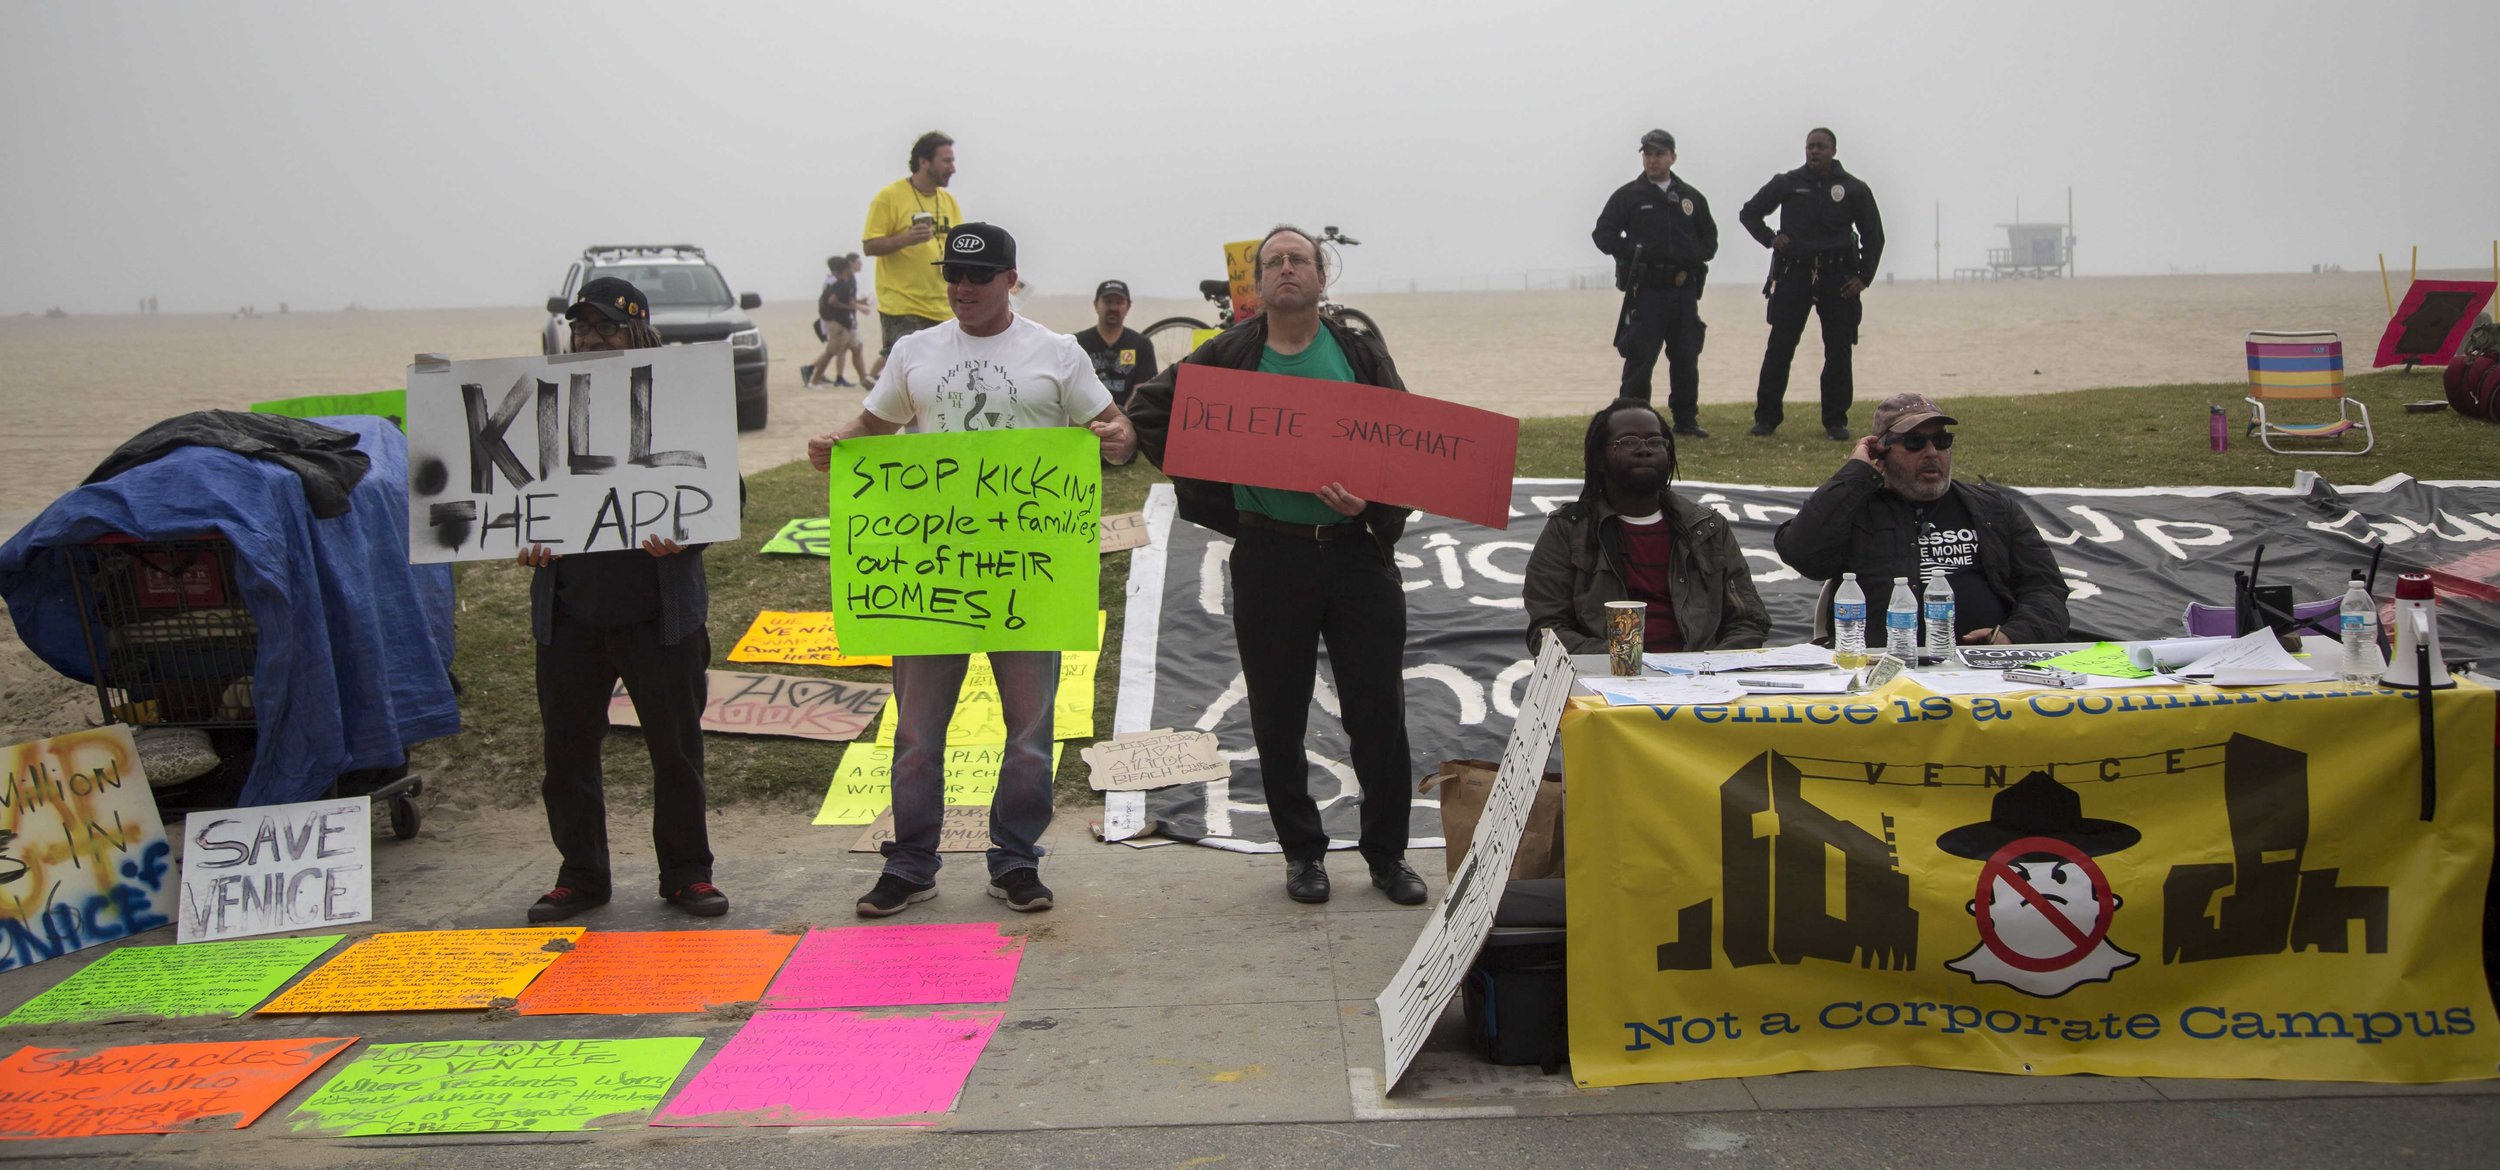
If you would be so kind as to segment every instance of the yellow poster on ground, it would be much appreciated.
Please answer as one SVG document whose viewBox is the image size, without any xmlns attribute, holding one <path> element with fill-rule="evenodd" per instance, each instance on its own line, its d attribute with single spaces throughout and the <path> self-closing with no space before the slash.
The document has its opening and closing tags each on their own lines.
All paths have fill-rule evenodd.
<svg viewBox="0 0 2500 1170">
<path fill-rule="evenodd" d="M 891 746 L 853 742 L 847 747 L 812 824 L 819 825 L 867 825 L 891 809 L 891 774 L 893 751 Z M 993 801 L 1007 748 L 1000 744 L 948 746 L 943 766 L 946 806 L 987 806 Z M 1065 745 L 1052 744 L 1051 765 L 1054 777 Z"/>
<path fill-rule="evenodd" d="M 2494 694 L 2469 685 L 2437 694 L 2428 781 L 2413 696 L 2329 685 L 2264 690 L 2152 689 L 1944 699 L 1903 682 L 1874 694 L 1685 707 L 1576 707 L 1565 715 L 1569 1010 L 1574 1078 L 1594 1086 L 1905 1064 L 2011 1073 L 2423 1082 L 2493 1077 L 2500 1033 L 2480 963 L 2484 891 L 2492 860 Z"/>
<path fill-rule="evenodd" d="M 782 663 L 831 667 L 852 666 L 891 666 L 890 656 L 857 656 L 844 653 L 838 644 L 831 612 L 791 612 L 764 610 L 726 656 L 728 661 Z"/>
<path fill-rule="evenodd" d="M 1006 742 L 1006 725 L 995 676 L 986 654 L 972 654 L 946 738 L 950 744 L 998 744 Z M 1095 694 L 1100 651 L 1067 651 L 1061 653 L 1060 679 L 1054 703 L 1054 740 L 1094 738 Z M 897 699 L 888 697 L 874 743 L 890 748 L 895 742 Z M 1097 642 L 1107 624 L 1107 612 L 1097 611 Z"/>
</svg>

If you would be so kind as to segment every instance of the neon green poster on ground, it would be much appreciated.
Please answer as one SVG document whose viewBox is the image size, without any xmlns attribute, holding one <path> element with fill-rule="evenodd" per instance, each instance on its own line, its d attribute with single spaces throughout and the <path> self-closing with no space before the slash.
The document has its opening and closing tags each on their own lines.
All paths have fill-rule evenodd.
<svg viewBox="0 0 2500 1170">
<path fill-rule="evenodd" d="M 702 1043 L 698 1036 L 628 1039 L 572 1039 L 529 1041 L 457 1041 L 373 1045 L 306 1100 L 289 1121 L 295 1133 L 353 1137 L 420 1133 L 561 1132 L 640 1125 L 665 1096 Z"/>
<path fill-rule="evenodd" d="M 1058 427 L 882 436 L 847 440 L 834 448 L 828 514 L 832 609 L 841 644 L 853 654 L 932 654 L 1011 650 L 1092 650 L 1098 648 L 1100 471 L 1099 440 L 1084 428 Z"/>
<path fill-rule="evenodd" d="M 252 404 L 250 411 L 308 419 L 336 416 L 371 415 L 383 417 L 404 432 L 406 415 L 406 393 L 403 388 L 359 394 L 315 395 L 274 400 Z"/>
</svg>

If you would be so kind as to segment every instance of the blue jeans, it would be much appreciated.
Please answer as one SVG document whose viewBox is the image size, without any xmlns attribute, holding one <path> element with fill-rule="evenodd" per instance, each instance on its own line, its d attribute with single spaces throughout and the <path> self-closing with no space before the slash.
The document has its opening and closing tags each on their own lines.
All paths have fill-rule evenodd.
<svg viewBox="0 0 2500 1170">
<path fill-rule="evenodd" d="M 881 846 L 886 872 L 915 883 L 932 882 L 940 867 L 939 845 L 945 798 L 946 733 L 968 668 L 969 655 L 895 656 L 893 670 L 897 722 L 891 780 L 896 839 Z M 1053 713 L 1062 657 L 1057 651 L 990 652 L 1007 730 L 1007 749 L 990 815 L 991 848 L 987 852 L 988 872 L 994 878 L 1018 868 L 1037 868 L 1043 852 L 1037 840 L 1052 818 Z"/>
</svg>

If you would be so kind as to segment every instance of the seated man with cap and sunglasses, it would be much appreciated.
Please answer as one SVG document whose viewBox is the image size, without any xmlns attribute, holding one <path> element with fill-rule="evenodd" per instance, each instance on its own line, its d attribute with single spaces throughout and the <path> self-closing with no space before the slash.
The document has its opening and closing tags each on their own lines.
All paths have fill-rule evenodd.
<svg viewBox="0 0 2500 1170">
<path fill-rule="evenodd" d="M 939 264 L 953 318 L 899 339 L 856 419 L 809 442 L 809 462 L 820 471 L 830 470 L 834 447 L 844 440 L 869 435 L 1033 427 L 1086 426 L 1097 435 L 1103 460 L 1123 465 L 1135 456 L 1135 433 L 1075 340 L 1014 313 L 1010 296 L 1017 283 L 1015 240 L 1004 230 L 987 223 L 954 226 L 947 236 Z M 896 729 L 892 771 L 894 839 L 882 846 L 885 872 L 855 907 L 861 917 L 886 917 L 934 896 L 943 808 L 946 734 L 969 663 L 967 654 L 897 655 L 893 663 Z M 1051 909 L 1054 894 L 1039 878 L 1040 836 L 1052 818 L 1053 712 L 1062 656 L 1056 651 L 989 651 L 1007 729 L 1007 750 L 990 810 L 989 893 L 1022 913 Z"/>
<path fill-rule="evenodd" d="M 1955 420 L 1926 395 L 1904 392 L 1888 398 L 1874 410 L 1874 434 L 1859 439 L 1850 458 L 1773 536 L 1780 559 L 1805 577 L 1829 581 L 1854 571 L 1865 592 L 1869 614 L 1885 611 L 1895 579 L 1909 577 L 1920 588 L 1933 570 L 1944 570 L 1954 591 L 1956 636 L 1962 644 L 2060 642 L 2068 637 L 2067 585 L 2050 548 L 2020 504 L 1996 487 L 1953 480 L 1951 473 Z"/>
</svg>

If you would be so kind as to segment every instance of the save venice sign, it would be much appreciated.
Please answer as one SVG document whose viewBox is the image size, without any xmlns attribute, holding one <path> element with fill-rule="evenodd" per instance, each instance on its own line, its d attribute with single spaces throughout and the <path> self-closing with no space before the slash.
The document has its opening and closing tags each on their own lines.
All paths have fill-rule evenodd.
<svg viewBox="0 0 2500 1170">
<path fill-rule="evenodd" d="M 689 545 L 734 539 L 739 535 L 737 450 L 733 369 L 726 343 L 627 351 L 462 361 L 424 361 L 407 368 L 411 563 L 505 558 L 535 543 L 560 554 L 630 549 L 655 536 Z"/>
</svg>

